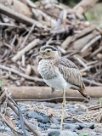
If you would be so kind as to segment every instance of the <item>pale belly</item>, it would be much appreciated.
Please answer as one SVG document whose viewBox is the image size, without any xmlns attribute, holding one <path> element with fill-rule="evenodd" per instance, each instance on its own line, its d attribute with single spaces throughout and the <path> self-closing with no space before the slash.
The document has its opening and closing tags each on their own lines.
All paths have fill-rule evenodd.
<svg viewBox="0 0 102 136">
<path fill-rule="evenodd" d="M 56 77 L 52 79 L 48 80 L 44 80 L 45 83 L 52 88 L 56 89 L 58 91 L 64 90 L 65 89 L 70 88 L 71 85 L 64 80 L 63 76 L 59 76 L 57 77 Z"/>
</svg>

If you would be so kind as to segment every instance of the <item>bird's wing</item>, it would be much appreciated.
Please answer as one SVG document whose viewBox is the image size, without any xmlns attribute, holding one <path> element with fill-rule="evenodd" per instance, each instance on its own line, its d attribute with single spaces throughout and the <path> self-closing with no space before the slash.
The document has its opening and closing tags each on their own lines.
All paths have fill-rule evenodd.
<svg viewBox="0 0 102 136">
<path fill-rule="evenodd" d="M 85 86 L 82 80 L 82 78 L 79 70 L 75 64 L 69 60 L 65 58 L 61 58 L 59 61 L 58 65 L 57 63 L 58 70 L 59 68 L 60 74 L 61 72 L 64 78 L 68 83 L 72 84 L 72 87 L 70 88 L 76 89 L 85 97 L 89 98 L 89 97 L 86 93 Z"/>
<path fill-rule="evenodd" d="M 72 85 L 72 87 L 70 88 L 76 89 L 85 97 L 89 98 L 89 97 L 86 93 L 85 86 L 83 82 L 81 74 L 77 66 L 71 61 L 63 57 L 64 58 L 60 58 L 57 64 L 57 67 L 60 73 L 62 73 L 63 77 L 66 81 Z"/>
<path fill-rule="evenodd" d="M 64 57 L 62 57 L 59 59 L 59 63 L 65 66 L 66 67 L 70 68 L 74 68 L 78 69 L 78 68 L 73 62 L 68 59 Z"/>
</svg>

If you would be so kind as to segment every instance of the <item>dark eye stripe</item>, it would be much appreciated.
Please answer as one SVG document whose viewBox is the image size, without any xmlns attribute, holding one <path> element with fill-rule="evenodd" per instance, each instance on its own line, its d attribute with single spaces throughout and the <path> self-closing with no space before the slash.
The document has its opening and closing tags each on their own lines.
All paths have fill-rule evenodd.
<svg viewBox="0 0 102 136">
<path fill-rule="evenodd" d="M 43 48 L 42 46 L 40 50 L 43 50 L 50 49 L 54 51 L 58 51 L 57 50 L 55 47 L 51 46 L 43 46 Z"/>
</svg>

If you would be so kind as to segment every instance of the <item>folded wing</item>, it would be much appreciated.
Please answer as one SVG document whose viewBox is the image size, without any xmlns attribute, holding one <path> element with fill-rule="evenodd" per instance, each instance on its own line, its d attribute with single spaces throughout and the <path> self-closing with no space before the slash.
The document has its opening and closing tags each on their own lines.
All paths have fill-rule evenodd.
<svg viewBox="0 0 102 136">
<path fill-rule="evenodd" d="M 82 79 L 80 72 L 77 66 L 71 61 L 63 57 L 63 58 L 60 59 L 57 67 L 58 67 L 59 70 L 62 74 L 64 78 L 68 83 L 72 84 L 72 88 L 75 89 L 77 89 L 83 96 L 87 97 L 85 90 L 85 86 Z"/>
</svg>

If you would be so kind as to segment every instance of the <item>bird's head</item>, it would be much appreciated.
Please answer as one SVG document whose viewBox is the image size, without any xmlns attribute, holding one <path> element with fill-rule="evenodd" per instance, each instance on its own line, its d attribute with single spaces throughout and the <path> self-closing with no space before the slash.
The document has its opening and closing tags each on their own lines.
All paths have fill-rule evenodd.
<svg viewBox="0 0 102 136">
<path fill-rule="evenodd" d="M 54 59 L 55 58 L 56 59 L 60 57 L 60 53 L 58 49 L 56 47 L 52 46 L 49 46 L 47 45 L 40 48 L 39 56 L 43 59 Z"/>
</svg>

